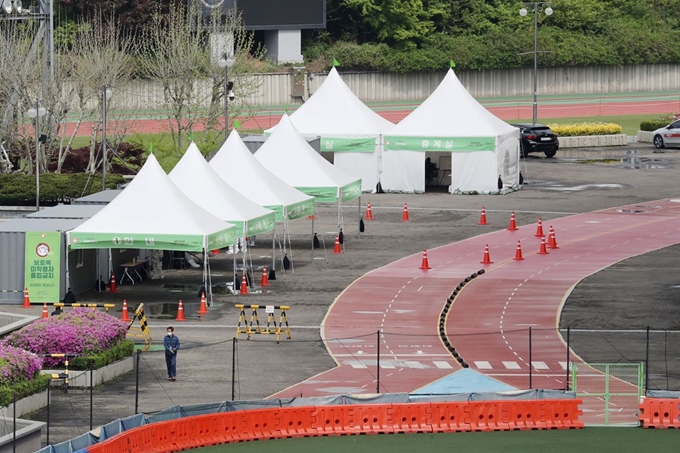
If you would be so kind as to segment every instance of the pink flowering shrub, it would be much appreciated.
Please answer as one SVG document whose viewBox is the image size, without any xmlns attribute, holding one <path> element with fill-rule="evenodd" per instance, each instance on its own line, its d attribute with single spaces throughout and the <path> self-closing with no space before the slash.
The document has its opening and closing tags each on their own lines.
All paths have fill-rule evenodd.
<svg viewBox="0 0 680 453">
<path fill-rule="evenodd" d="M 42 367 L 42 359 L 36 355 L 25 350 L 0 343 L 0 385 L 8 385 L 23 381 L 32 380 Z"/>
<path fill-rule="evenodd" d="M 106 350 L 118 344 L 124 340 L 127 332 L 127 324 L 106 313 L 87 308 L 75 308 L 64 312 L 60 315 L 38 320 L 11 334 L 6 338 L 5 344 L 24 349 L 39 355 L 50 354 L 69 354 L 78 355 L 95 354 Z M 64 362 L 64 358 L 55 358 L 45 357 L 43 363 L 45 367 L 55 366 Z"/>
</svg>

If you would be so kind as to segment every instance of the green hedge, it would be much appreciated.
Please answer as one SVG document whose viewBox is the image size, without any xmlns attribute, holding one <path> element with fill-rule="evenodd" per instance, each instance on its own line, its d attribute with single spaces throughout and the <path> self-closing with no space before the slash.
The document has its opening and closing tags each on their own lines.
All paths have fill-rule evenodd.
<svg viewBox="0 0 680 453">
<path fill-rule="evenodd" d="M 50 376 L 44 374 L 40 374 L 33 379 L 34 380 L 21 382 L 11 385 L 0 385 L 0 407 L 5 407 L 13 402 L 13 395 L 17 394 L 17 400 L 36 393 L 46 390 L 50 379 Z"/>
<path fill-rule="evenodd" d="M 662 127 L 666 126 L 672 122 L 674 117 L 671 113 L 667 115 L 661 116 L 655 119 L 641 122 L 639 128 L 643 131 L 653 131 Z"/>
<path fill-rule="evenodd" d="M 40 205 L 55 205 L 59 203 L 68 203 L 73 199 L 101 191 L 102 187 L 102 175 L 91 175 L 83 173 L 77 174 L 61 174 L 47 173 L 40 176 Z M 35 204 L 36 184 L 36 176 L 19 173 L 10 174 L 0 174 L 0 205 L 19 206 L 30 206 Z M 114 189 L 125 181 L 121 175 L 107 175 L 107 188 Z"/>
<path fill-rule="evenodd" d="M 132 340 L 127 339 L 111 348 L 98 354 L 87 356 L 79 356 L 73 359 L 70 363 L 69 369 L 78 370 L 88 370 L 91 362 L 94 364 L 94 369 L 98 369 L 115 362 L 124 359 L 133 355 L 135 346 Z"/>
</svg>

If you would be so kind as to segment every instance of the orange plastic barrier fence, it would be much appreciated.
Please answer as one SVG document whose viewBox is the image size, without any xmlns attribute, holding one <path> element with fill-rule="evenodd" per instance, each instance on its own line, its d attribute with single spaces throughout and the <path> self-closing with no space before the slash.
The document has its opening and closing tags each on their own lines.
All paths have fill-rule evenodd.
<svg viewBox="0 0 680 453">
<path fill-rule="evenodd" d="M 639 407 L 640 409 L 639 418 L 644 428 L 673 428 L 680 429 L 680 399 L 660 398 L 644 398 Z"/>
<path fill-rule="evenodd" d="M 174 452 L 218 444 L 281 438 L 365 434 L 454 432 L 581 428 L 585 425 L 579 420 L 581 400 L 573 399 L 552 400 L 480 401 L 382 404 L 293 407 L 282 407 L 228 412 L 188 417 L 144 425 L 127 431 L 88 448 L 89 453 Z M 645 414 L 655 404 L 664 409 L 662 417 L 655 415 L 655 419 L 666 420 L 674 419 L 678 428 L 678 400 L 660 400 L 673 402 L 663 404 L 654 399 L 646 399 Z"/>
</svg>

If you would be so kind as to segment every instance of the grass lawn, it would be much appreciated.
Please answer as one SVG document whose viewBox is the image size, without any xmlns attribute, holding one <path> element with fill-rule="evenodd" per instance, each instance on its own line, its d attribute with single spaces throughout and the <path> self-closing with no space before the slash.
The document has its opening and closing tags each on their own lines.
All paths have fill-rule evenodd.
<svg viewBox="0 0 680 453">
<path fill-rule="evenodd" d="M 268 450 L 284 453 L 322 452 L 327 453 L 398 453 L 431 451 L 436 452 L 495 453 L 564 453 L 568 452 L 627 453 L 639 452 L 660 453 L 680 452 L 680 433 L 675 430 L 656 430 L 655 429 L 631 428 L 586 428 L 578 430 L 560 430 L 427 434 L 408 434 L 353 436 L 286 439 L 222 445 L 195 450 L 205 453 L 253 453 Z"/>
</svg>

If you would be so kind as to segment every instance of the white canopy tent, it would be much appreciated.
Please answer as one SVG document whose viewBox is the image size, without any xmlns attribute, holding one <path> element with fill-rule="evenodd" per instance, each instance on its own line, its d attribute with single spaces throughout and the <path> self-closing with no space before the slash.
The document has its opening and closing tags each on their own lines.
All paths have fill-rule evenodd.
<svg viewBox="0 0 680 453">
<path fill-rule="evenodd" d="M 384 147 L 381 183 L 383 190 L 390 192 L 421 193 L 425 191 L 425 152 L 444 153 L 451 156 L 451 178 L 450 193 L 480 193 L 489 194 L 506 193 L 519 188 L 519 157 L 520 151 L 519 130 L 496 117 L 473 98 L 450 69 L 436 90 L 419 106 L 384 136 Z"/>
<path fill-rule="evenodd" d="M 214 172 L 232 187 L 257 204 L 275 212 L 277 222 L 283 223 L 284 257 L 287 248 L 286 243 L 287 221 L 308 216 L 314 214 L 315 200 L 313 196 L 307 195 L 287 184 L 264 167 L 253 155 L 243 142 L 236 130 L 232 130 L 228 138 L 209 163 Z M 272 272 L 275 268 L 275 258 L 273 252 L 272 261 Z"/>
<path fill-rule="evenodd" d="M 311 147 L 293 125 L 288 115 L 284 114 L 273 133 L 257 151 L 254 156 L 263 166 L 287 184 L 308 195 L 314 196 L 317 202 L 338 203 L 338 228 L 343 229 L 342 203 L 357 198 L 361 197 L 361 179 L 349 175 L 342 170 L 332 165 Z"/>
<path fill-rule="evenodd" d="M 334 66 L 324 82 L 306 102 L 290 115 L 290 120 L 302 136 L 320 136 L 320 151 L 334 153 L 334 165 L 347 173 L 362 180 L 362 191 L 375 192 L 380 176 L 382 135 L 392 128 L 394 124 L 383 118 L 368 107 L 352 92 L 342 79 Z M 271 133 L 276 128 L 271 128 L 265 133 Z"/>
<path fill-rule="evenodd" d="M 207 250 L 234 245 L 237 227 L 213 215 L 197 205 L 190 199 L 173 183 L 160 166 L 155 156 L 151 154 L 140 171 L 124 190 L 106 206 L 88 220 L 67 233 L 68 246 L 71 250 L 84 249 L 116 248 L 183 251 L 204 253 L 204 271 L 203 280 L 205 285 L 207 272 Z"/>
</svg>

